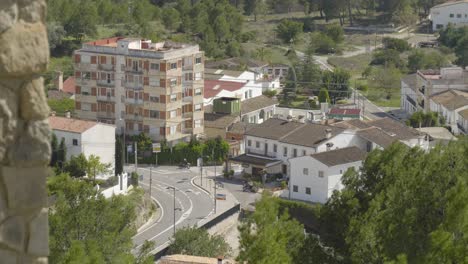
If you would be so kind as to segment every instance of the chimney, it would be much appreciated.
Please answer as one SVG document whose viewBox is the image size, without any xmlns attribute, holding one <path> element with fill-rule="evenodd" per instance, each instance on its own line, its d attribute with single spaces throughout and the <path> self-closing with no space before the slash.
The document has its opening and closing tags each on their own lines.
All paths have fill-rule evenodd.
<svg viewBox="0 0 468 264">
<path fill-rule="evenodd" d="M 332 135 L 332 131 L 333 130 L 329 129 L 324 130 L 326 131 L 326 136 L 325 134 L 326 139 L 330 139 Z"/>
<path fill-rule="evenodd" d="M 71 112 L 70 111 L 66 111 L 65 115 L 67 119 L 68 118 L 71 118 Z"/>
<path fill-rule="evenodd" d="M 63 72 L 61 71 L 56 71 L 55 74 L 56 72 L 56 77 L 54 81 L 55 86 L 57 90 L 62 91 L 63 89 Z"/>
</svg>

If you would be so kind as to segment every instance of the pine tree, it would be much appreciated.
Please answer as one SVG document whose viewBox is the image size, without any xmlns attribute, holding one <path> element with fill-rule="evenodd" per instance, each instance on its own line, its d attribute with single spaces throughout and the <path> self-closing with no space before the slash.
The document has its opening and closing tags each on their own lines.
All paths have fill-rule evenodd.
<svg viewBox="0 0 468 264">
<path fill-rule="evenodd" d="M 63 163 L 67 162 L 66 161 L 66 153 L 67 151 L 65 142 L 65 138 L 62 138 L 60 142 L 60 144 L 57 151 L 57 162 L 60 163 L 59 166 L 63 166 Z"/>
<path fill-rule="evenodd" d="M 52 134 L 51 141 L 51 150 L 52 152 L 51 157 L 50 166 L 55 167 L 57 163 L 57 158 L 58 152 L 57 154 L 58 148 L 58 142 L 57 138 L 55 134 Z"/>
</svg>

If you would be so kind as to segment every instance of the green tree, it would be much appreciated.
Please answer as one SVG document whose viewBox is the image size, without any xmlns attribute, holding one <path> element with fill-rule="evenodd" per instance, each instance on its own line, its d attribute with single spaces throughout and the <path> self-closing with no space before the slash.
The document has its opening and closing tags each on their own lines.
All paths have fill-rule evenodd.
<svg viewBox="0 0 468 264">
<path fill-rule="evenodd" d="M 464 67 L 468 66 L 468 37 L 466 36 L 462 38 L 457 42 L 457 46 L 455 48 L 455 53 L 457 57 L 456 63 L 461 66 Z"/>
<path fill-rule="evenodd" d="M 81 154 L 77 156 L 71 156 L 70 160 L 66 163 L 65 162 L 64 171 L 68 173 L 69 173 L 70 176 L 75 177 L 82 177 L 86 175 L 87 164 L 87 160 L 84 154 Z"/>
<path fill-rule="evenodd" d="M 439 116 L 437 112 L 431 112 L 425 113 L 421 111 L 419 111 L 412 114 L 408 121 L 408 124 L 413 127 L 417 128 L 418 127 L 430 127 L 439 126 L 441 125 Z"/>
<path fill-rule="evenodd" d="M 372 79 L 371 83 L 373 87 L 381 88 L 385 90 L 387 99 L 390 99 L 393 91 L 400 88 L 401 74 L 400 70 L 391 64 L 390 66 L 386 67 L 377 67 L 373 70 L 372 75 Z"/>
<path fill-rule="evenodd" d="M 98 194 L 91 184 L 85 181 L 75 180 L 66 174 L 48 177 L 48 192 L 56 198 L 53 206 L 53 210 L 49 210 L 49 228 L 50 234 L 49 241 L 50 251 L 49 262 L 54 263 L 90 263 L 137 263 L 131 252 L 133 246 L 132 237 L 136 232 L 133 223 L 136 217 L 135 210 L 137 203 L 141 201 L 142 192 L 135 191 L 126 196 L 114 196 L 108 199 Z M 147 259 L 142 256 L 142 260 Z"/>
<path fill-rule="evenodd" d="M 348 98 L 349 94 L 350 87 L 350 80 L 351 76 L 349 72 L 341 68 L 336 68 L 332 71 L 324 71 L 322 75 L 322 82 L 326 87 L 329 92 L 330 90 L 330 97 L 335 100 L 344 98 Z"/>
<path fill-rule="evenodd" d="M 262 61 L 269 61 L 271 59 L 272 53 L 270 50 L 264 47 L 259 47 L 261 48 L 257 48 L 254 54 L 255 54 L 254 56 L 258 59 Z"/>
<path fill-rule="evenodd" d="M 254 15 L 254 20 L 256 23 L 257 19 L 257 16 L 261 14 L 266 14 L 267 8 L 265 1 L 261 0 L 244 0 L 244 11 L 246 15 Z"/>
<path fill-rule="evenodd" d="M 164 8 L 162 12 L 162 18 L 164 26 L 170 31 L 172 32 L 179 27 L 180 21 L 180 16 L 178 11 L 174 8 Z"/>
<path fill-rule="evenodd" d="M 123 173 L 123 165 L 124 161 L 123 160 L 124 156 L 123 155 L 123 151 L 125 150 L 125 146 L 123 146 L 123 141 L 121 136 L 116 135 L 115 148 L 115 175 L 119 175 Z"/>
<path fill-rule="evenodd" d="M 222 236 L 218 235 L 210 235 L 207 230 L 203 228 L 191 227 L 184 227 L 184 228 L 177 230 L 174 236 L 171 240 L 171 245 L 170 243 L 168 254 L 176 254 L 191 255 L 208 257 L 212 257 L 225 256 L 229 254 L 231 249 Z"/>
<path fill-rule="evenodd" d="M 50 166 L 55 167 L 57 163 L 58 157 L 58 141 L 56 136 L 55 133 L 52 133 L 51 140 L 51 157 Z"/>
<path fill-rule="evenodd" d="M 411 47 L 406 40 L 402 39 L 387 37 L 385 37 L 382 39 L 382 43 L 385 49 L 391 49 L 396 50 L 400 52 L 403 52 L 409 50 Z"/>
<path fill-rule="evenodd" d="M 65 138 L 62 137 L 59 145 L 57 151 L 57 162 L 62 164 L 60 165 L 59 163 L 59 166 L 64 166 L 62 165 L 66 162 L 66 158 L 67 148 L 65 141 Z"/>
<path fill-rule="evenodd" d="M 86 166 L 86 171 L 87 175 L 89 178 L 93 178 L 95 180 L 97 175 L 102 174 L 109 172 L 110 166 L 110 164 L 102 163 L 101 164 L 100 158 L 99 156 L 91 155 L 88 158 Z"/>
<path fill-rule="evenodd" d="M 94 37 L 97 33 L 97 26 L 99 17 L 97 11 L 97 9 L 93 1 L 87 0 L 83 0 L 74 4 L 73 11 L 71 15 L 68 20 L 64 24 L 64 28 L 68 35 L 73 37 L 76 40 L 81 42 L 85 36 Z"/>
<path fill-rule="evenodd" d="M 329 24 L 331 25 L 327 25 L 325 31 L 326 35 L 332 39 L 335 43 L 340 43 L 344 41 L 344 31 L 342 27 L 340 25 L 336 24 Z"/>
<path fill-rule="evenodd" d="M 325 88 L 321 88 L 318 96 L 318 99 L 320 103 L 330 103 L 330 97 L 327 89 Z"/>
<path fill-rule="evenodd" d="M 52 51 L 59 47 L 62 43 L 66 35 L 63 25 L 62 25 L 57 22 L 48 22 L 47 25 L 47 32 L 50 50 Z"/>
<path fill-rule="evenodd" d="M 60 115 L 60 114 L 64 114 L 67 112 L 73 112 L 75 109 L 75 102 L 73 99 L 65 98 L 63 99 L 48 99 L 48 104 L 51 110 L 55 112 Z"/>
<path fill-rule="evenodd" d="M 303 24 L 299 22 L 291 21 L 293 20 L 283 19 L 277 26 L 275 30 L 275 31 L 278 35 L 279 38 L 283 40 L 284 43 L 288 43 L 296 41 L 298 37 L 303 31 Z"/>
<path fill-rule="evenodd" d="M 291 220 L 287 212 L 280 213 L 278 204 L 273 197 L 266 193 L 264 193 L 261 200 L 256 203 L 256 209 L 250 217 L 239 227 L 240 235 L 240 252 L 237 261 L 255 264 L 264 263 L 298 263 L 301 248 L 305 238 L 303 226 L 295 220 Z"/>
<path fill-rule="evenodd" d="M 401 53 L 396 50 L 390 49 L 382 49 L 384 50 L 380 50 L 373 53 L 373 58 L 370 64 L 373 65 L 385 65 L 389 66 L 392 65 L 400 69 L 404 69 L 406 65 L 404 61 L 400 58 L 400 54 Z"/>
</svg>

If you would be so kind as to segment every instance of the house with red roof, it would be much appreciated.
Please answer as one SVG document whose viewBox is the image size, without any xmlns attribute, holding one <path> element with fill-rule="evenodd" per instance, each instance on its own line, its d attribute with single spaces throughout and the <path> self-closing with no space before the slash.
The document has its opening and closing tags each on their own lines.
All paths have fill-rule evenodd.
<svg viewBox="0 0 468 264">
<path fill-rule="evenodd" d="M 224 98 L 228 97 L 233 98 L 239 98 L 243 101 L 252 98 L 257 97 L 262 95 L 262 89 L 248 85 L 248 82 L 236 82 L 232 81 L 212 80 L 204 79 L 204 106 L 212 105 L 214 99 L 219 98 Z"/>
<path fill-rule="evenodd" d="M 331 119 L 343 120 L 358 119 L 362 119 L 361 110 L 362 109 L 356 108 L 331 108 L 328 114 L 328 118 Z"/>
</svg>

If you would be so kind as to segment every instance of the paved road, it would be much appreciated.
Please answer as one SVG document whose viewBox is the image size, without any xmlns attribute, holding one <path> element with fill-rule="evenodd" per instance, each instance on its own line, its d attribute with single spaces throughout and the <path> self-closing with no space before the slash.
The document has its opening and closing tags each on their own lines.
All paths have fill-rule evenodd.
<svg viewBox="0 0 468 264">
<path fill-rule="evenodd" d="M 212 213 L 213 207 L 213 201 L 208 194 L 203 191 L 192 184 L 191 180 L 196 176 L 196 173 L 186 169 L 179 169 L 175 167 L 161 166 L 153 170 L 152 185 L 152 198 L 156 200 L 162 210 L 160 219 L 154 219 L 156 221 L 144 227 L 138 234 L 133 237 L 134 245 L 134 254 L 146 240 L 155 241 L 156 252 L 165 245 L 173 235 L 174 219 L 173 213 L 174 211 L 174 191 L 167 188 L 174 185 L 176 189 L 175 198 L 176 196 L 176 228 L 180 228 L 184 226 L 193 226 Z M 143 181 L 140 181 L 140 185 L 147 191 L 149 190 L 149 178 L 150 172 L 148 168 L 139 168 L 138 173 L 143 176 Z M 134 171 L 134 167 L 130 166 L 125 169 L 130 172 Z"/>
</svg>

